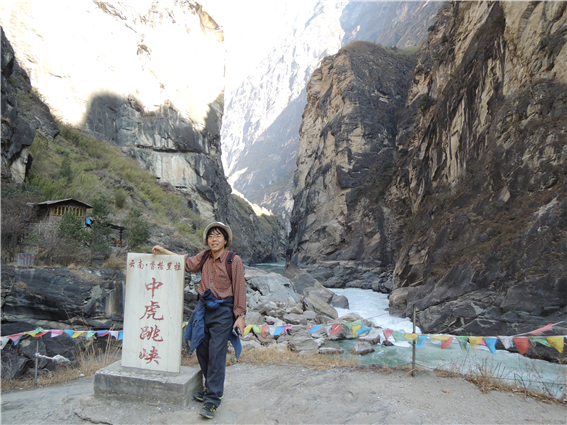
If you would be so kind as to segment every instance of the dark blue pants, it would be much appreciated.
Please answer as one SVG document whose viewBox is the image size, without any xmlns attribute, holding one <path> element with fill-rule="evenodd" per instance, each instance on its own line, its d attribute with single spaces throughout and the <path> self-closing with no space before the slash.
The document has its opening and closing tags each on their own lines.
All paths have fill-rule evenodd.
<svg viewBox="0 0 567 425">
<path fill-rule="evenodd" d="M 203 340 L 196 349 L 197 356 L 202 373 L 205 378 L 205 395 L 202 403 L 210 403 L 218 407 L 221 401 L 219 397 L 223 396 L 225 376 L 226 362 L 228 339 L 234 323 L 233 312 L 233 305 L 227 303 L 215 310 L 206 309 L 204 320 L 205 335 Z"/>
</svg>

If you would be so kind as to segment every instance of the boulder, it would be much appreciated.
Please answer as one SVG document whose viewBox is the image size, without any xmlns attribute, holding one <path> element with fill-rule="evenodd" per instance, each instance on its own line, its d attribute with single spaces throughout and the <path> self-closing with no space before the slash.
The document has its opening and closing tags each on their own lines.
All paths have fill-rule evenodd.
<svg viewBox="0 0 567 425">
<path fill-rule="evenodd" d="M 315 340 L 309 336 L 298 334 L 300 335 L 294 335 L 288 342 L 289 346 L 292 351 L 299 352 L 316 352 L 319 347 Z"/>
<path fill-rule="evenodd" d="M 307 288 L 302 291 L 302 295 L 305 296 L 312 293 L 320 298 L 325 302 L 330 305 L 332 298 L 336 296 L 336 294 L 330 290 L 326 288 L 322 287 L 323 288 Z"/>
<path fill-rule="evenodd" d="M 354 347 L 351 352 L 352 355 L 359 355 L 363 356 L 367 354 L 371 353 L 375 351 L 373 347 L 367 342 L 363 341 L 359 341 Z"/>
<path fill-rule="evenodd" d="M 338 319 L 338 314 L 336 310 L 319 297 L 313 293 L 309 293 L 303 300 L 304 306 L 306 310 L 311 310 L 318 313 L 328 316 L 334 319 Z"/>
<path fill-rule="evenodd" d="M 293 325 L 305 325 L 307 324 L 307 320 L 303 315 L 291 314 L 285 314 L 283 318 L 284 321 Z"/>
<path fill-rule="evenodd" d="M 360 335 L 358 338 L 359 341 L 363 341 L 373 345 L 380 343 L 381 337 L 381 330 L 376 328 L 371 329 L 371 330 Z"/>
<path fill-rule="evenodd" d="M 340 348 L 332 347 L 320 347 L 318 351 L 318 354 L 334 355 L 339 354 L 343 354 L 344 352 L 344 350 Z"/>
<path fill-rule="evenodd" d="M 339 321 L 349 323 L 354 322 L 358 320 L 364 320 L 363 317 L 357 314 L 352 312 L 342 316 L 339 319 Z"/>
<path fill-rule="evenodd" d="M 258 269 L 246 267 L 245 272 L 246 284 L 251 288 L 259 292 L 271 301 L 287 304 L 289 297 L 299 301 L 299 297 L 292 287 L 291 283 L 287 278 L 275 273 L 267 273 Z"/>
<path fill-rule="evenodd" d="M 331 300 L 330 304 L 332 307 L 345 309 L 349 309 L 349 303 L 347 297 L 346 297 L 342 295 L 337 295 L 335 294 Z"/>
<path fill-rule="evenodd" d="M 321 284 L 308 273 L 290 262 L 288 262 L 285 267 L 284 276 L 292 282 L 294 288 L 297 293 L 302 293 L 307 288 L 325 288 Z"/>
<path fill-rule="evenodd" d="M 246 325 L 252 325 L 261 326 L 265 324 L 263 316 L 259 313 L 254 311 L 251 311 L 247 310 L 245 321 Z"/>
<path fill-rule="evenodd" d="M 314 320 L 317 318 L 317 314 L 313 311 L 309 310 L 307 310 L 303 312 L 303 316 L 308 320 Z"/>
</svg>

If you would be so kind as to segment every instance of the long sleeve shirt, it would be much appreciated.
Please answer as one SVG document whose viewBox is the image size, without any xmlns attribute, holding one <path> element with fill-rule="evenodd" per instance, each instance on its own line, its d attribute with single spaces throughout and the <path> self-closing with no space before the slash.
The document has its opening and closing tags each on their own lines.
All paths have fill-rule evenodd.
<svg viewBox="0 0 567 425">
<path fill-rule="evenodd" d="M 230 251 L 226 250 L 215 260 L 212 254 L 208 257 L 201 270 L 200 266 L 205 250 L 192 257 L 187 257 L 186 262 L 186 271 L 194 273 L 201 272 L 201 282 L 198 288 L 198 293 L 202 294 L 209 288 L 217 299 L 234 298 L 234 306 L 233 310 L 235 317 L 246 315 L 246 289 L 244 273 L 244 266 L 242 260 L 238 255 L 234 255 L 232 265 L 232 283 L 227 271 L 227 259 Z"/>
</svg>

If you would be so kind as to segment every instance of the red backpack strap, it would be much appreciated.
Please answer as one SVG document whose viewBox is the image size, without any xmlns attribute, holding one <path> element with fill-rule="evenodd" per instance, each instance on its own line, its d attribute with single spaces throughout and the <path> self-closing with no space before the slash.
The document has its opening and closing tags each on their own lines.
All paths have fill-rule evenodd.
<svg viewBox="0 0 567 425">
<path fill-rule="evenodd" d="M 232 264 L 234 257 L 235 253 L 233 252 L 229 252 L 229 255 L 228 255 L 226 267 L 228 275 L 232 283 Z"/>
<path fill-rule="evenodd" d="M 211 254 L 211 250 L 209 249 L 205 251 L 205 252 L 201 258 L 200 268 L 202 272 L 202 269 L 204 264 Z"/>
</svg>

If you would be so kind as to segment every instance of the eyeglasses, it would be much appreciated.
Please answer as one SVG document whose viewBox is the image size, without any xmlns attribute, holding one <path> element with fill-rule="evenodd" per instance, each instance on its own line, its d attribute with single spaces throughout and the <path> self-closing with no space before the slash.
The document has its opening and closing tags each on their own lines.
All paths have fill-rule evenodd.
<svg viewBox="0 0 567 425">
<path fill-rule="evenodd" d="M 210 234 L 208 237 L 208 239 L 212 240 L 213 239 L 219 240 L 223 239 L 224 236 L 221 234 Z"/>
</svg>

